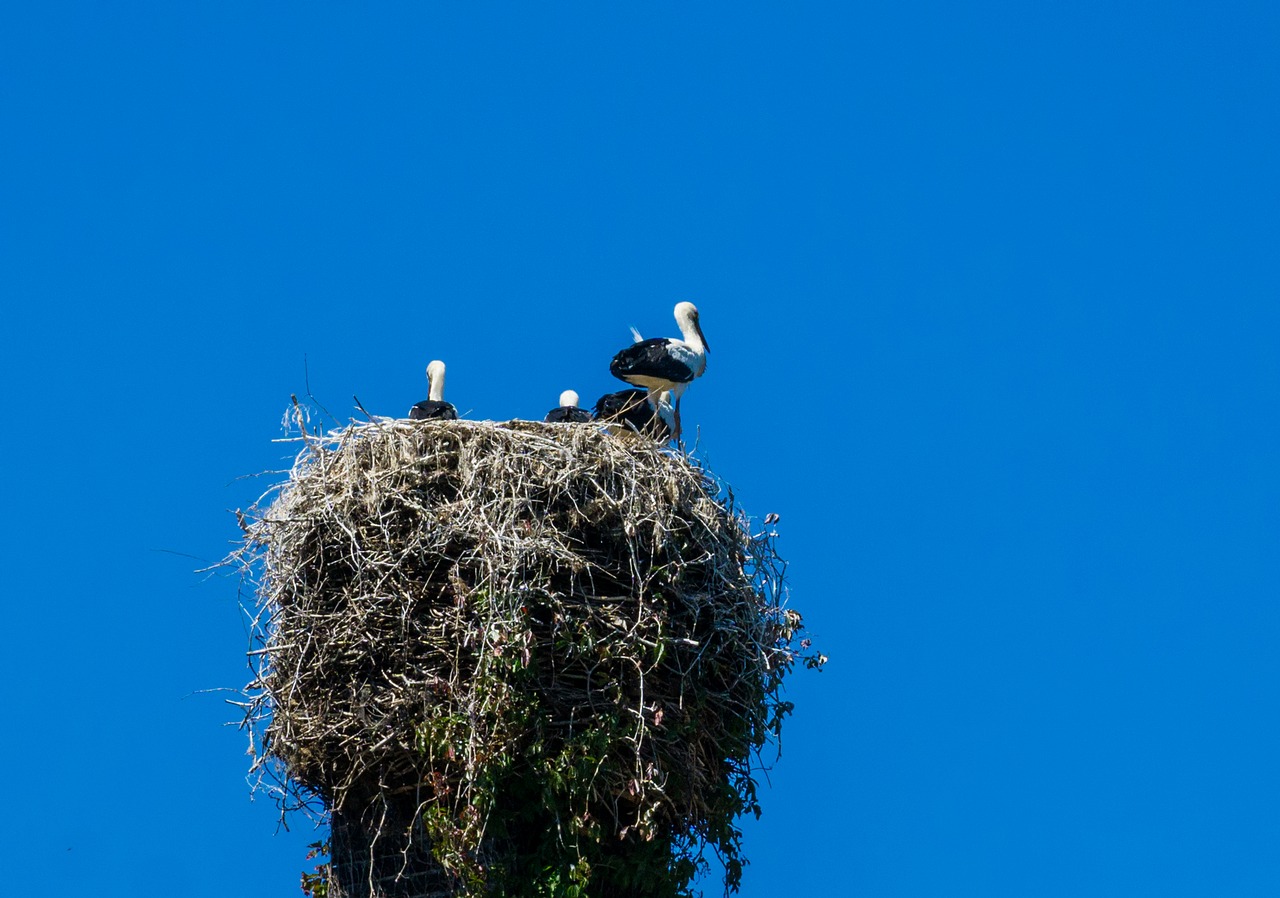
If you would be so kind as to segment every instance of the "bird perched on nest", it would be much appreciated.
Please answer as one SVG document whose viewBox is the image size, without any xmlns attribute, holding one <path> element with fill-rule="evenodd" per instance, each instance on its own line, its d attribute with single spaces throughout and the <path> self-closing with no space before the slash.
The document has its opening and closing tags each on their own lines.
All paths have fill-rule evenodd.
<svg viewBox="0 0 1280 898">
<path fill-rule="evenodd" d="M 429 398 L 417 403 L 410 409 L 409 418 L 416 420 L 434 419 L 439 420 L 456 420 L 458 416 L 456 408 L 443 399 L 445 376 L 445 364 L 439 360 L 434 360 L 427 366 L 426 373 L 429 384 Z"/>
<path fill-rule="evenodd" d="M 674 418 L 673 437 L 679 441 L 681 431 L 680 416 L 680 398 L 691 382 L 704 373 L 709 348 L 700 328 L 698 310 L 691 302 L 681 302 L 675 306 L 674 314 L 683 338 L 656 338 L 641 340 L 617 353 L 610 364 L 610 372 L 621 380 L 647 390 L 655 408 L 659 407 L 656 397 L 664 391 L 671 391 L 674 398 Z"/>
<path fill-rule="evenodd" d="M 669 393 L 665 391 L 657 395 L 656 400 L 644 390 L 631 389 L 603 395 L 595 404 L 595 417 L 597 421 L 620 424 L 631 428 L 639 433 L 665 442 L 670 439 L 675 431 L 675 421 Z"/>
<path fill-rule="evenodd" d="M 549 411 L 543 421 L 549 423 L 584 423 L 591 421 L 591 414 L 586 410 L 578 407 L 579 396 L 574 390 L 565 390 L 560 396 L 560 403 L 558 407 Z"/>
</svg>

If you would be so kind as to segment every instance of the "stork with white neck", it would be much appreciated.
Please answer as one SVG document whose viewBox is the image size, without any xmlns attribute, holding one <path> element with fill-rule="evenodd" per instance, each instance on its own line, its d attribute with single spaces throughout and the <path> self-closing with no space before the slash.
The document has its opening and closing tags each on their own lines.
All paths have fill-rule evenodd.
<svg viewBox="0 0 1280 898">
<path fill-rule="evenodd" d="M 414 405 L 410 410 L 409 417 L 415 420 L 433 419 L 438 420 L 456 420 L 458 416 L 455 406 L 443 400 L 445 377 L 445 364 L 439 360 L 434 360 L 427 366 L 426 373 L 429 384 L 429 398 Z"/>
<path fill-rule="evenodd" d="M 675 306 L 674 314 L 683 338 L 656 338 L 641 340 L 617 353 L 610 364 L 610 372 L 621 380 L 648 391 L 650 401 L 654 408 L 659 408 L 658 395 L 669 390 L 674 398 L 674 439 L 679 440 L 681 431 L 680 416 L 680 402 L 682 394 L 692 381 L 704 373 L 709 348 L 700 327 L 698 310 L 692 302 L 681 302 Z"/>
<path fill-rule="evenodd" d="M 578 407 L 579 396 L 574 390 L 567 390 L 561 393 L 559 407 L 550 410 L 543 420 L 548 423 L 584 423 L 591 421 L 591 414 L 586 410 Z"/>
</svg>

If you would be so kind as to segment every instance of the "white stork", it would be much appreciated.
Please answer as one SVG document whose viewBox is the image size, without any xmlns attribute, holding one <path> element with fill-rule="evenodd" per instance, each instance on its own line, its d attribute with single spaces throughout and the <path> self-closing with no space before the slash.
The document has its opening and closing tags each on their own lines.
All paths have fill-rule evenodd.
<svg viewBox="0 0 1280 898">
<path fill-rule="evenodd" d="M 674 438 L 678 441 L 680 437 L 680 398 L 692 381 L 704 373 L 709 348 L 700 328 L 698 310 L 691 302 L 681 302 L 675 306 L 674 314 L 683 338 L 657 338 L 642 340 L 616 354 L 610 365 L 610 372 L 619 379 L 648 391 L 651 404 L 655 409 L 660 408 L 659 394 L 669 390 L 674 398 Z M 633 328 L 633 336 L 639 337 Z"/>
<path fill-rule="evenodd" d="M 602 395 L 595 405 L 595 417 L 598 421 L 620 424 L 665 443 L 675 431 L 675 421 L 670 392 L 664 391 L 654 398 L 644 390 L 631 389 Z"/>
<path fill-rule="evenodd" d="M 410 409 L 409 418 L 416 420 L 434 419 L 441 420 L 456 420 L 458 416 L 456 408 L 451 404 L 443 400 L 445 377 L 445 364 L 439 360 L 434 360 L 427 366 L 426 373 L 429 384 L 429 398 L 417 403 Z"/>
<path fill-rule="evenodd" d="M 578 407 L 579 396 L 574 390 L 565 390 L 560 396 L 560 403 L 558 407 L 549 411 L 543 421 L 550 423 L 582 423 L 591 421 L 591 414 L 586 410 Z"/>
</svg>

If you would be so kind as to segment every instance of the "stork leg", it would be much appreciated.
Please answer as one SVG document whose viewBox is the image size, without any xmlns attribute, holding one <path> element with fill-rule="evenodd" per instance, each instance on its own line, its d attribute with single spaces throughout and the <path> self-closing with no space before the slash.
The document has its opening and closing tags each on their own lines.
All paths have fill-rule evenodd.
<svg viewBox="0 0 1280 898">
<path fill-rule="evenodd" d="M 673 438 L 678 447 L 682 447 L 681 439 L 682 433 L 682 428 L 680 410 L 681 398 L 677 396 L 674 403 L 674 414 L 675 430 Z"/>
</svg>

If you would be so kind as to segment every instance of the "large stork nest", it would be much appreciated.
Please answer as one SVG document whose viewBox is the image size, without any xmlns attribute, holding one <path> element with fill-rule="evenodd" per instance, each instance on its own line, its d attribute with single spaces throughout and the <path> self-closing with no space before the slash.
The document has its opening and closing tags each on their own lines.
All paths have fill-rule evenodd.
<svg viewBox="0 0 1280 898">
<path fill-rule="evenodd" d="M 332 815 L 333 871 L 303 887 L 338 895 L 684 895 L 710 844 L 724 863 L 726 886 L 736 889 L 742 869 L 738 815 L 759 811 L 753 774 L 791 705 L 779 696 L 783 678 L 798 660 L 815 667 L 825 660 L 800 639 L 801 616 L 784 607 L 783 568 L 767 532 L 753 536 L 731 497 L 694 461 L 637 436 L 593 425 L 375 420 L 322 435 L 307 434 L 288 480 L 242 519 L 247 539 L 237 556 L 251 576 L 257 602 L 247 720 L 258 757 L 254 767 L 293 795 L 317 795 Z"/>
</svg>

